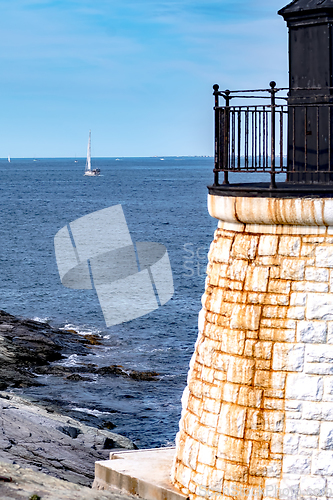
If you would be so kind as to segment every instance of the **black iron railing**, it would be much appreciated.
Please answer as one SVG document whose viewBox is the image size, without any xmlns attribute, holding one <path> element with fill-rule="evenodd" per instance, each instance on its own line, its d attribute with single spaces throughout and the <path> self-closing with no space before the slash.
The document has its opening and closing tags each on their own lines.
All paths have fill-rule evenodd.
<svg viewBox="0 0 333 500">
<path fill-rule="evenodd" d="M 331 138 L 333 131 L 333 104 L 330 100 L 331 88 L 323 89 L 312 88 L 304 89 L 296 89 L 276 88 L 275 82 L 270 82 L 270 89 L 246 91 L 220 91 L 218 85 L 214 85 L 215 107 L 215 141 L 214 186 L 230 185 L 230 173 L 243 172 L 266 172 L 270 179 L 270 189 L 275 190 L 277 174 L 284 174 L 283 180 L 290 184 L 333 184 L 333 146 Z M 240 105 L 230 105 L 230 101 L 236 99 L 253 99 L 256 104 Z M 219 97 L 225 98 L 224 106 L 220 106 Z M 301 99 L 296 93 L 303 90 Z M 266 98 L 267 103 L 259 104 Z"/>
</svg>

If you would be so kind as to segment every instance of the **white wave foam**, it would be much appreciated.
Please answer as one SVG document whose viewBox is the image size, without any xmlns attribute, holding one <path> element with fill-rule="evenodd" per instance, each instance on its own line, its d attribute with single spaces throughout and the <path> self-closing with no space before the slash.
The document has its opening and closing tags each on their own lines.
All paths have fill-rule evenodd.
<svg viewBox="0 0 333 500">
<path fill-rule="evenodd" d="M 79 364 L 81 364 L 79 358 L 80 357 L 76 354 L 71 354 L 67 359 L 63 361 L 58 363 L 58 364 L 66 367 L 75 366 Z"/>
<path fill-rule="evenodd" d="M 109 412 L 104 412 L 96 410 L 92 410 L 88 408 L 72 407 L 71 408 L 72 410 L 88 414 L 95 416 L 104 415 L 111 415 L 111 413 Z"/>
<path fill-rule="evenodd" d="M 92 335 L 96 335 L 101 336 L 102 330 L 100 330 L 96 328 L 93 328 L 81 329 L 85 327 L 83 327 L 77 326 L 69 323 L 64 326 L 65 327 L 60 328 L 60 330 L 73 330 L 78 334 L 83 336 Z"/>
<path fill-rule="evenodd" d="M 48 322 L 48 318 L 47 317 L 43 318 L 41 318 L 36 316 L 32 318 L 32 320 L 38 322 L 42 323 L 46 323 Z"/>
</svg>

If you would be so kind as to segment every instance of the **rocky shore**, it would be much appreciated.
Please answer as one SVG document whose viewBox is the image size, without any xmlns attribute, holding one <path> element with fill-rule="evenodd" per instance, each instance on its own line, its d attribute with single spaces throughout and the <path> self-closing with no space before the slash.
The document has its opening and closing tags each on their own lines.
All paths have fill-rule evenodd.
<svg viewBox="0 0 333 500">
<path fill-rule="evenodd" d="M 19 397 L 13 390 L 40 384 L 38 374 L 50 374 L 67 378 L 74 381 L 94 374 L 148 380 L 157 380 L 156 372 L 140 372 L 133 370 L 126 370 L 117 365 L 102 367 L 93 364 L 77 367 L 67 367 L 53 363 L 74 354 L 84 354 L 90 352 L 91 347 L 99 342 L 98 337 L 78 335 L 75 331 L 54 328 L 48 324 L 15 317 L 0 310 L 0 477 L 0 498 L 30 498 L 19 493 L 29 487 L 15 487 L 15 481 L 7 482 L 6 478 L 14 476 L 28 481 L 32 478 L 38 478 L 37 473 L 46 474 L 49 479 L 43 479 L 43 483 L 66 480 L 62 496 L 53 496 L 52 487 L 47 487 L 42 495 L 36 493 L 37 497 L 45 498 L 117 498 L 106 493 L 90 496 L 85 492 L 75 493 L 80 488 L 91 486 L 94 476 L 94 461 L 107 459 L 111 449 L 120 448 L 132 449 L 136 446 L 131 440 L 109 431 L 107 423 L 103 429 L 87 425 L 61 413 L 56 406 L 35 403 Z M 5 492 L 14 489 L 11 494 Z M 118 498 L 129 498 L 125 495 Z M 32 469 L 29 473 L 25 468 Z"/>
<path fill-rule="evenodd" d="M 0 310 L 0 390 L 39 385 L 37 374 L 51 374 L 57 376 L 64 376 L 73 381 L 83 379 L 84 375 L 95 374 L 117 376 L 139 380 L 157 380 L 158 374 L 154 372 L 142 372 L 134 370 L 124 370 L 120 365 L 114 365 L 102 367 L 92 364 L 83 366 L 69 367 L 49 364 L 65 358 L 72 354 L 87 354 L 92 346 L 100 344 L 99 338 L 93 335 L 81 336 L 72 330 L 58 329 L 47 324 L 27 319 L 21 319 Z"/>
<path fill-rule="evenodd" d="M 23 467 L 30 467 L 38 471 L 51 474 L 55 477 L 83 485 L 90 486 L 94 478 L 94 461 L 108 459 L 110 450 L 116 448 L 135 449 L 134 444 L 129 439 L 109 431 L 88 426 L 71 418 L 52 412 L 31 403 L 15 395 L 0 391 L 0 462 L 16 463 Z"/>
<path fill-rule="evenodd" d="M 16 464 L 11 464 L 0 462 L 0 496 L 1 500 L 135 500 L 133 496 L 117 491 L 112 492 L 108 491 L 98 491 L 50 476 L 36 471 L 29 468 L 23 468 Z"/>
</svg>

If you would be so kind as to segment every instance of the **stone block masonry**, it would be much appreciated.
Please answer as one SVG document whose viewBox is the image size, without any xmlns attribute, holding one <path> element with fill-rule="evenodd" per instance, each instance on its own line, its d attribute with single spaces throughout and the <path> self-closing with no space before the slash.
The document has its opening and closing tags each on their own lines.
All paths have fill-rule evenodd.
<svg viewBox="0 0 333 500">
<path fill-rule="evenodd" d="M 199 332 L 182 401 L 183 410 L 176 442 L 177 449 L 172 472 L 173 483 L 193 500 L 204 498 L 224 500 L 240 499 L 275 500 L 282 498 L 312 498 L 333 499 L 333 232 L 331 226 L 307 221 L 301 225 L 302 217 L 298 210 L 297 224 L 292 225 L 291 214 L 287 225 L 254 224 L 255 221 L 220 221 L 210 249 L 205 292 L 202 299 L 203 308 L 199 315 Z"/>
</svg>

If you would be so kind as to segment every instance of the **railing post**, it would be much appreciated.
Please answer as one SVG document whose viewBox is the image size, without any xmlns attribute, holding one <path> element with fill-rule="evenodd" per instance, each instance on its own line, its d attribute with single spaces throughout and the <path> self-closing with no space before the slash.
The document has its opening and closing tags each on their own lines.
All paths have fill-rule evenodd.
<svg viewBox="0 0 333 500">
<path fill-rule="evenodd" d="M 229 145 L 230 123 L 230 108 L 229 110 L 230 102 L 230 91 L 226 90 L 224 93 L 225 103 L 225 109 L 224 128 L 223 133 L 224 131 L 223 142 L 224 146 L 223 147 L 223 161 L 224 177 L 223 184 L 229 184 L 228 174 L 229 160 Z"/>
<path fill-rule="evenodd" d="M 213 94 L 215 97 L 214 113 L 215 119 L 215 132 L 214 155 L 214 185 L 219 186 L 219 174 L 218 170 L 221 168 L 220 163 L 220 124 L 219 101 L 219 86 L 220 85 L 216 84 L 212 86 L 214 91 Z"/>
<path fill-rule="evenodd" d="M 275 102 L 276 84 L 273 80 L 270 83 L 271 90 L 270 88 L 271 98 L 271 181 L 270 186 L 271 190 L 276 188 L 275 175 Z"/>
</svg>

